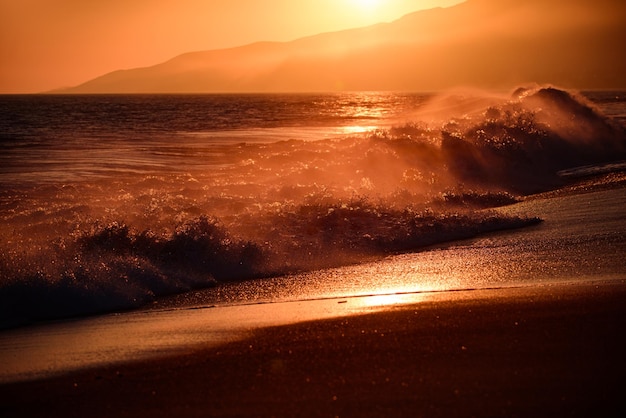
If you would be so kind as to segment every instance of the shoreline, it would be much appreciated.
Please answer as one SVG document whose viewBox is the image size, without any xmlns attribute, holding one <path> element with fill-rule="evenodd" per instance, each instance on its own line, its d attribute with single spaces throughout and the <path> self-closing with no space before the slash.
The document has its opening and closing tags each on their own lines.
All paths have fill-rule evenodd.
<svg viewBox="0 0 626 418">
<path fill-rule="evenodd" d="M 416 303 L 385 306 L 365 313 L 278 326 L 253 328 L 243 340 L 217 345 L 195 346 L 163 358 L 107 365 L 34 381 L 0 384 L 0 415 L 7 416 L 421 416 L 617 416 L 626 409 L 621 399 L 621 383 L 626 372 L 624 353 L 626 321 L 626 281 L 615 281 L 479 290 L 453 295 L 441 295 Z"/>
</svg>

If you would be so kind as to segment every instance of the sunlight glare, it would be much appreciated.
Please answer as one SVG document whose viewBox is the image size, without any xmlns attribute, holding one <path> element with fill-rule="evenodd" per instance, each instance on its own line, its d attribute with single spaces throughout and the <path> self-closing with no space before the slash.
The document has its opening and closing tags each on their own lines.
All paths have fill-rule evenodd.
<svg viewBox="0 0 626 418">
<path fill-rule="evenodd" d="M 362 13 L 372 13 L 376 11 L 381 5 L 382 1 L 380 0 L 350 0 L 351 5 L 356 9 Z"/>
</svg>

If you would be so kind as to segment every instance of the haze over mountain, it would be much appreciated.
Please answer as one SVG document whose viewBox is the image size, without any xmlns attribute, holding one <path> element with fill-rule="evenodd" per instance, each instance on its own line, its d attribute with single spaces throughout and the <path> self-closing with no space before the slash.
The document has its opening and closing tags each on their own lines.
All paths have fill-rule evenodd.
<svg viewBox="0 0 626 418">
<path fill-rule="evenodd" d="M 551 83 L 574 88 L 626 88 L 626 2 L 614 0 L 469 0 L 456 6 L 415 12 L 393 22 L 339 32 L 327 33 L 283 43 L 261 42 L 235 48 L 187 53 L 160 64 L 149 67 L 112 72 L 72 88 L 59 91 L 65 93 L 181 93 L 204 92 L 298 92 L 352 90 L 396 90 L 429 91 L 464 85 L 488 88 L 508 88 L 513 85 L 530 82 Z"/>
</svg>

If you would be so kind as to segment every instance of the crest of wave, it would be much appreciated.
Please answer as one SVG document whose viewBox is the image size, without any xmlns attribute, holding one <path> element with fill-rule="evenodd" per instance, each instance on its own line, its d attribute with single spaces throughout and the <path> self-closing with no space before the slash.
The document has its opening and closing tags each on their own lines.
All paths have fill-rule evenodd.
<svg viewBox="0 0 626 418">
<path fill-rule="evenodd" d="M 623 159 L 626 155 L 626 136 L 624 127 L 604 115 L 590 102 L 580 94 L 549 86 L 520 87 L 510 95 L 497 95 L 471 90 L 453 92 L 435 97 L 414 116 L 420 123 L 396 130 L 396 136 L 409 136 L 421 126 L 437 132 L 435 139 L 442 167 L 459 183 L 476 186 L 495 187 L 517 193 L 525 194 L 544 190 L 562 184 L 557 171 L 571 167 Z"/>
</svg>

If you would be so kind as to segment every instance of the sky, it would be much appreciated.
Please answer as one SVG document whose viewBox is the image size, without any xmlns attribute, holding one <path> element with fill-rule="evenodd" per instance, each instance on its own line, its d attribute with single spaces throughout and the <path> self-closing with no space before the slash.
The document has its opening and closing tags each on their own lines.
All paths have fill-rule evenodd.
<svg viewBox="0 0 626 418">
<path fill-rule="evenodd" d="M 34 93 L 76 85 L 98 76 L 115 70 L 149 66 L 162 62 L 182 53 L 239 46 L 258 41 L 289 41 L 305 36 L 392 21 L 414 11 L 436 7 L 449 7 L 463 0 L 166 0 L 0 0 L 0 93 Z"/>
</svg>

